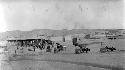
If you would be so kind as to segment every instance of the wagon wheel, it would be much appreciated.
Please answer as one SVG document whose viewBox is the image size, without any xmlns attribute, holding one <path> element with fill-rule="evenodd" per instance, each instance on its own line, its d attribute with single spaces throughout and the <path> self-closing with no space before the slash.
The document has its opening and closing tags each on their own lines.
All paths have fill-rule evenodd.
<svg viewBox="0 0 125 70">
<path fill-rule="evenodd" d="M 80 54 L 81 53 L 80 49 L 75 49 L 75 54 Z"/>
<path fill-rule="evenodd" d="M 111 52 L 111 49 L 106 49 L 107 52 Z"/>
<path fill-rule="evenodd" d="M 107 49 L 105 48 L 100 48 L 100 52 L 103 53 L 107 52 Z"/>
<path fill-rule="evenodd" d="M 54 48 L 54 53 L 57 53 L 58 52 L 57 48 Z"/>
</svg>

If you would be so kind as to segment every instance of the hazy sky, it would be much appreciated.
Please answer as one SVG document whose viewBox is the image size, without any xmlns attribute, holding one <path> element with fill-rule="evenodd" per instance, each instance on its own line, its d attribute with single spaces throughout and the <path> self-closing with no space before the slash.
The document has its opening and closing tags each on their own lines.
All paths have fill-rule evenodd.
<svg viewBox="0 0 125 70">
<path fill-rule="evenodd" d="M 123 3 L 124 5 L 123 0 L 84 0 L 80 1 L 72 0 L 63 0 L 59 1 L 55 0 L 48 1 L 42 0 L 33 1 L 27 0 L 28 1 L 22 0 L 24 1 L 17 1 L 13 0 L 11 1 L 7 0 L 5 1 L 1 1 L 0 4 L 0 22 L 1 26 L 0 31 L 13 30 L 23 30 L 42 29 L 80 29 L 93 29 L 93 28 L 95 29 L 100 28 L 98 29 L 111 28 L 124 28 L 123 16 L 124 8 Z"/>
</svg>

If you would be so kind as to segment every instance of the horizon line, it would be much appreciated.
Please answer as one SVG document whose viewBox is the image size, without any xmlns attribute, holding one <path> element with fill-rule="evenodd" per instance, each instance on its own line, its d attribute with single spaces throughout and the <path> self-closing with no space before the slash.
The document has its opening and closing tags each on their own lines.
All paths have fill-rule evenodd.
<svg viewBox="0 0 125 70">
<path fill-rule="evenodd" d="M 28 31 L 41 30 L 58 30 L 56 29 L 33 29 L 31 30 L 9 30 L 2 32 L 0 32 L 1 33 L 7 32 L 20 31 L 24 31 L 24 32 Z M 89 28 L 87 29 L 82 29 L 85 30 L 125 30 L 125 29 L 121 28 L 120 28 L 116 29 L 118 28 L 110 29 L 93 29 L 95 28 L 91 29 Z M 57 29 L 60 30 L 83 30 L 81 29 Z"/>
</svg>

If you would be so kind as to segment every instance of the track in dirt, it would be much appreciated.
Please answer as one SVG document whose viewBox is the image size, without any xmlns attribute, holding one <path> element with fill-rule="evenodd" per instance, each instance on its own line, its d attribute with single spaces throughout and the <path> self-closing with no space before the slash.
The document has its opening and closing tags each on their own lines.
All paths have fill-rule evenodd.
<svg viewBox="0 0 125 70">
<path fill-rule="evenodd" d="M 101 68 L 115 70 L 125 70 L 125 68 L 112 66 L 108 65 L 104 65 L 93 63 L 80 62 L 68 61 L 63 60 L 59 60 L 45 59 L 31 59 L 27 58 L 29 59 L 25 59 L 11 60 L 12 61 L 21 61 L 25 60 L 38 61 L 43 61 L 54 62 L 58 62 L 67 63 L 79 65 L 89 66 Z"/>
</svg>

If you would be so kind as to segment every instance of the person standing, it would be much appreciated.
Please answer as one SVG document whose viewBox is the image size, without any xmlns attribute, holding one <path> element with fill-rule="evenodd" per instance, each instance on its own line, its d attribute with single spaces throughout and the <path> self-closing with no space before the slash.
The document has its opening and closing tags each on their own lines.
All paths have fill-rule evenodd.
<svg viewBox="0 0 125 70">
<path fill-rule="evenodd" d="M 67 46 L 64 45 L 63 48 L 65 52 L 66 50 Z"/>
</svg>

